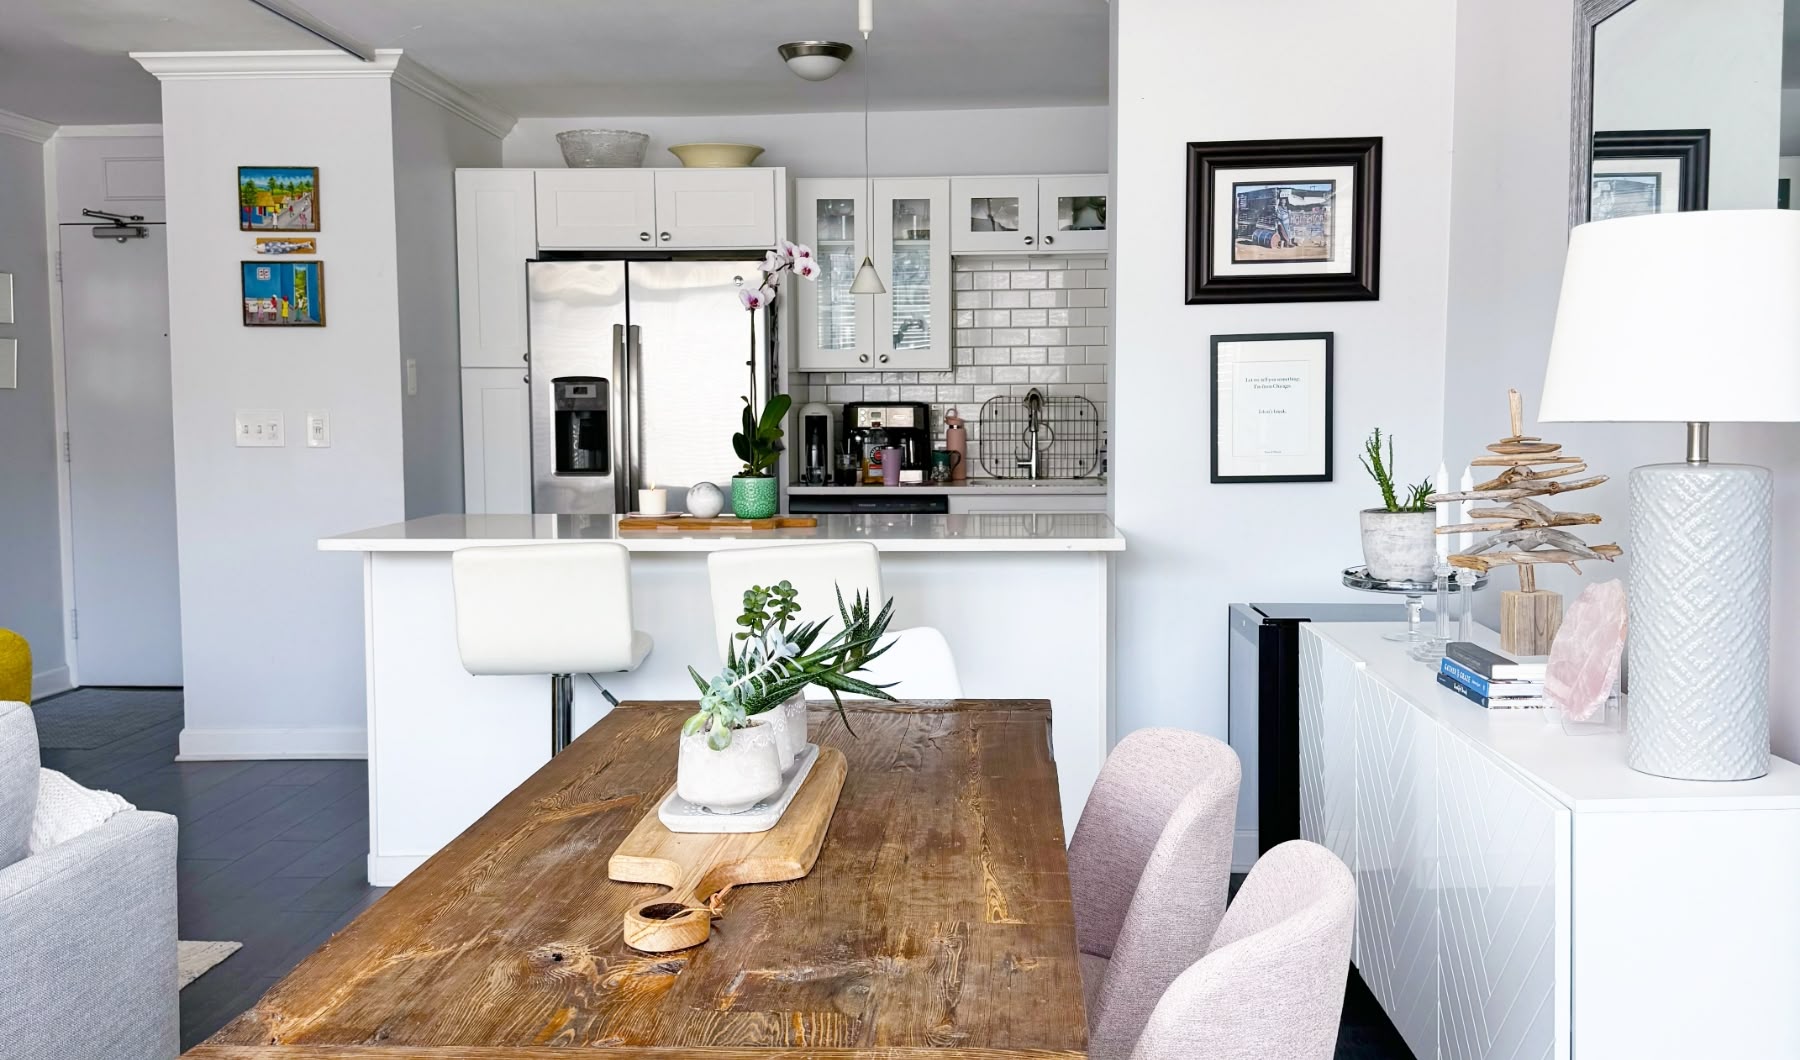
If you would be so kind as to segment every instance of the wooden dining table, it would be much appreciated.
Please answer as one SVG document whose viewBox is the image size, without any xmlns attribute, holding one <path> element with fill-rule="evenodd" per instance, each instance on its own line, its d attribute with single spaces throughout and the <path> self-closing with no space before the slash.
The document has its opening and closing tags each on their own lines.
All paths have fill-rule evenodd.
<svg viewBox="0 0 1800 1060">
<path fill-rule="evenodd" d="M 622 914 L 663 889 L 609 881 L 606 868 L 613 850 L 674 783 L 678 731 L 693 703 L 626 703 L 611 712 L 276 984 L 257 1004 L 186 1055 L 207 1060 L 369 1060 L 406 1056 L 435 1060 L 676 1060 L 1069 1060 L 1086 1056 L 1086 1029 L 1056 771 L 1050 751 L 1051 706 L 1044 701 L 961 700 L 891 704 L 811 705 L 812 740 L 846 755 L 848 774 L 815 866 L 800 880 L 731 889 L 708 942 L 664 955 L 632 951 L 621 939 Z"/>
</svg>

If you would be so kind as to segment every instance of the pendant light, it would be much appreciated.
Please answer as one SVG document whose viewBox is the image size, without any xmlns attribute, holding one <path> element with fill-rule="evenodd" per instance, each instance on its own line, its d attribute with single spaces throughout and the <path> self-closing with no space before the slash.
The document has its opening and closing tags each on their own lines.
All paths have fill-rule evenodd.
<svg viewBox="0 0 1800 1060">
<path fill-rule="evenodd" d="M 855 294 L 886 294 L 886 288 L 878 274 L 869 255 L 865 253 L 865 258 L 858 269 L 849 290 Z M 865 159 L 865 179 L 869 209 L 873 211 L 872 178 L 869 159 L 869 140 L 870 84 L 873 70 L 865 69 L 864 75 L 865 91 L 865 120 L 864 137 Z M 865 68 L 869 61 L 869 40 L 872 29 L 872 0 L 859 0 L 859 28 L 865 41 L 864 56 Z M 873 230 L 866 224 L 865 231 Z"/>
</svg>

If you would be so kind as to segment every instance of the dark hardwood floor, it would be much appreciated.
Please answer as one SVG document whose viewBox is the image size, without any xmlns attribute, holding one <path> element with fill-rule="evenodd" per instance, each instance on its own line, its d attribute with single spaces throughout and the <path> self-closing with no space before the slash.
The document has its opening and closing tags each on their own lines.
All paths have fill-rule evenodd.
<svg viewBox="0 0 1800 1060">
<path fill-rule="evenodd" d="M 171 813 L 180 821 L 178 875 L 180 938 L 191 940 L 235 940 L 243 947 L 181 992 L 182 1048 L 195 1045 L 249 1006 L 277 980 L 383 892 L 365 883 L 368 844 L 366 763 L 358 761 L 175 762 L 181 713 L 167 711 L 169 692 L 83 689 L 41 701 L 37 709 L 90 708 L 103 696 L 106 714 L 116 714 L 122 737 L 87 748 L 43 748 L 42 762 L 87 786 L 116 792 L 140 808 Z M 164 712 L 147 728 L 142 712 Z"/>
<path fill-rule="evenodd" d="M 240 941 L 244 947 L 181 992 L 182 1049 L 195 1045 L 255 1002 L 268 988 L 384 892 L 365 883 L 368 842 L 366 763 L 357 761 L 174 762 L 181 723 L 178 691 L 84 689 L 39 701 L 38 710 L 84 714 L 82 748 L 44 747 L 41 760 L 87 786 L 116 792 L 140 808 L 171 813 L 180 821 L 178 876 L 181 939 Z M 1336 1060 L 1412 1060 L 1412 1055 L 1355 971 L 1350 972 Z M 108 723 L 122 735 L 107 739 Z"/>
</svg>

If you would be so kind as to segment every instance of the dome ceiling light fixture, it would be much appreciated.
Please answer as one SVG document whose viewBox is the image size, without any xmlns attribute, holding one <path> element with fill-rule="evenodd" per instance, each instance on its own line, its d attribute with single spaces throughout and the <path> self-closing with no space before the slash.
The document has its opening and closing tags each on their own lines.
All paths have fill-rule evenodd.
<svg viewBox="0 0 1800 1060">
<path fill-rule="evenodd" d="M 806 80 L 816 82 L 827 80 L 839 72 L 855 50 L 851 45 L 833 41 L 798 41 L 780 45 L 778 51 L 785 63 L 794 74 Z"/>
</svg>

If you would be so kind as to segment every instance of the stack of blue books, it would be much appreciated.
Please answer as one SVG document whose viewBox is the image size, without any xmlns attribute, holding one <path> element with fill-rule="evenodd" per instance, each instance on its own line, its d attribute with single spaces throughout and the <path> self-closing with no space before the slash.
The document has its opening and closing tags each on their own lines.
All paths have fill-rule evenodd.
<svg viewBox="0 0 1800 1060">
<path fill-rule="evenodd" d="M 1540 660 L 1514 660 L 1469 642 L 1451 642 L 1440 664 L 1439 683 L 1480 706 L 1491 709 L 1541 708 L 1547 706 L 1544 683 L 1547 663 Z"/>
</svg>

